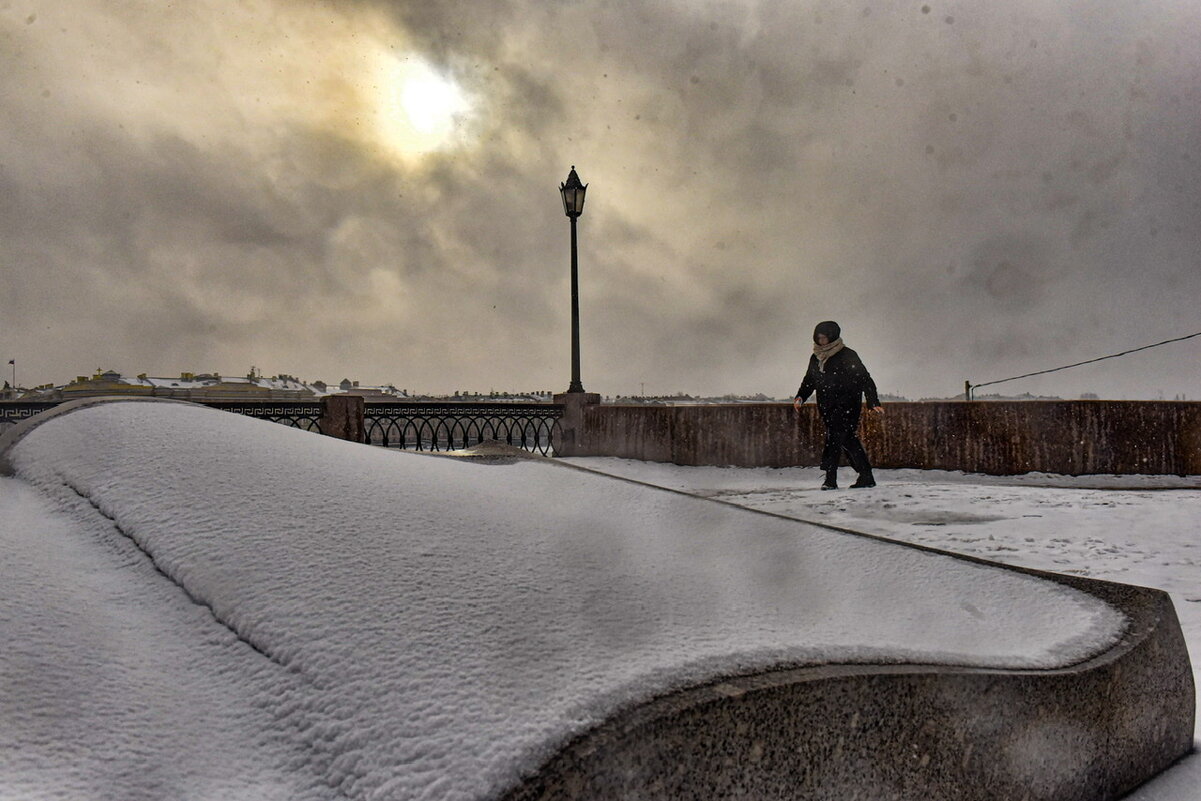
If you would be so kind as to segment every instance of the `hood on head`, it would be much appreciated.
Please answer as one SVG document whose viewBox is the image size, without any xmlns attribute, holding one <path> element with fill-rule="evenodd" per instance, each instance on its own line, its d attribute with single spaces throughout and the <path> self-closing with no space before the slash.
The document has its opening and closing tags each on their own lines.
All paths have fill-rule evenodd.
<svg viewBox="0 0 1201 801">
<path fill-rule="evenodd" d="M 815 344 L 819 335 L 823 334 L 827 337 L 829 342 L 832 342 L 840 337 L 840 327 L 835 321 L 823 321 L 816 326 L 813 335 Z"/>
</svg>

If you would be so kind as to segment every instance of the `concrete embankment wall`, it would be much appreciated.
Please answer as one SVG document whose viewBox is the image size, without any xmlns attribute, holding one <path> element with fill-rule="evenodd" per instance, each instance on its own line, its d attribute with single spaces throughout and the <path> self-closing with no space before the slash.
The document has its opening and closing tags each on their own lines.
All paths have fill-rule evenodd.
<svg viewBox="0 0 1201 801">
<path fill-rule="evenodd" d="M 976 402 L 889 403 L 882 418 L 865 413 L 860 433 L 874 464 L 880 467 L 960 470 L 1001 475 L 1036 471 L 1067 474 L 1201 474 L 1201 403 L 1146 401 L 986 401 Z M 825 432 L 814 405 L 808 403 L 799 413 L 788 404 L 680 406 L 588 405 L 583 410 L 576 455 L 603 455 L 690 465 L 783 466 L 818 465 Z"/>
</svg>

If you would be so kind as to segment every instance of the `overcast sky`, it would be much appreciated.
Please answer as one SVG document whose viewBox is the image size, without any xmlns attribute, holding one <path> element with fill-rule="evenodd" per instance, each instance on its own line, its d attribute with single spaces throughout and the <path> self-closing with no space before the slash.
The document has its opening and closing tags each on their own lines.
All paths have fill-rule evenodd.
<svg viewBox="0 0 1201 801">
<path fill-rule="evenodd" d="M 917 399 L 961 392 L 964 379 L 985 382 L 1201 331 L 1201 3 L 1178 0 L 1043 0 L 820 3 L 809 0 L 410 1 L 214 0 L 0 0 L 0 359 L 16 358 L 20 383 L 63 382 L 99 368 L 164 376 L 186 371 L 243 375 L 251 368 L 332 382 L 346 377 L 421 391 L 566 389 L 570 374 L 569 226 L 557 190 L 573 164 L 590 189 L 579 225 L 583 385 L 600 393 L 756 393 L 788 397 L 800 382 L 815 322 L 836 319 L 883 389 Z M 1201 395 L 1201 338 L 1050 376 L 1001 386 L 1004 391 L 1142 398 Z"/>
</svg>

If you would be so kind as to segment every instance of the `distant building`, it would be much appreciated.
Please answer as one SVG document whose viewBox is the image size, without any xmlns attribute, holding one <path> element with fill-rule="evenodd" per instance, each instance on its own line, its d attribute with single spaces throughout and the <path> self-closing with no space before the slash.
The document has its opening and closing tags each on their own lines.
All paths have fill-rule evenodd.
<svg viewBox="0 0 1201 801">
<path fill-rule="evenodd" d="M 392 402 L 409 399 L 407 393 L 390 385 L 379 387 L 360 387 L 358 382 L 354 380 L 349 388 L 338 394 L 363 397 L 365 403 L 378 402 Z"/>
<path fill-rule="evenodd" d="M 11 391 L 1 396 L 4 400 L 49 401 L 65 401 L 79 398 L 109 395 L 126 395 L 170 398 L 200 402 L 277 401 L 296 401 L 313 400 L 329 394 L 337 394 L 337 390 L 320 381 L 307 383 L 287 374 L 268 377 L 253 372 L 243 377 L 227 377 L 214 373 L 181 372 L 179 377 L 151 377 L 144 373 L 134 377 L 124 376 L 116 371 L 98 371 L 91 376 L 77 376 L 75 380 L 62 386 L 47 385 L 31 390 Z M 351 394 L 364 396 L 368 402 L 404 399 L 408 394 L 390 385 L 379 387 L 360 387 L 359 382 L 347 380 L 342 382 Z"/>
<path fill-rule="evenodd" d="M 64 401 L 78 398 L 108 395 L 125 395 L 162 397 L 196 401 L 302 400 L 312 399 L 321 394 L 291 376 L 261 377 L 223 377 L 218 374 L 182 372 L 178 378 L 151 377 L 145 374 L 130 378 L 112 370 L 97 373 L 92 376 L 77 376 L 75 380 L 65 385 L 39 388 L 25 393 L 21 399 Z"/>
<path fill-rule="evenodd" d="M 1046 401 L 1050 400 L 1059 401 L 1064 399 L 1058 396 L 1052 396 L 1034 395 L 1030 393 L 1009 396 L 995 393 L 977 395 L 973 393 L 971 401 Z M 921 402 L 943 402 L 956 401 L 961 402 L 966 399 L 962 393 L 955 396 L 944 397 L 921 398 Z"/>
</svg>

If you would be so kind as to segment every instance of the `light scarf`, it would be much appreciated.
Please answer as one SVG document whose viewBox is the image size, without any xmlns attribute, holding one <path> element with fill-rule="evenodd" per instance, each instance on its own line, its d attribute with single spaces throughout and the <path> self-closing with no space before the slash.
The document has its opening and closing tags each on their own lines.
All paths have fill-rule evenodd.
<svg viewBox="0 0 1201 801">
<path fill-rule="evenodd" d="M 815 343 L 813 350 L 819 364 L 819 371 L 824 373 L 824 367 L 827 360 L 844 348 L 844 343 L 841 337 L 823 346 Z"/>
</svg>

